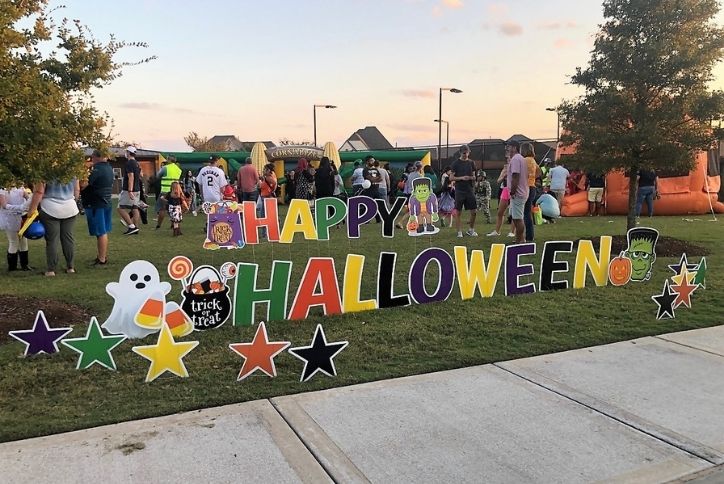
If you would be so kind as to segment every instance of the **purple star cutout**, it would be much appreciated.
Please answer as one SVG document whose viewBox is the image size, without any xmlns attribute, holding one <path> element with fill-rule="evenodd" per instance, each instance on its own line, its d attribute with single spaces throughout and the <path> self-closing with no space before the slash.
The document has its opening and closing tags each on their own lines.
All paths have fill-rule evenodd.
<svg viewBox="0 0 724 484">
<path fill-rule="evenodd" d="M 689 263 L 686 253 L 683 253 L 678 263 L 670 264 L 668 266 L 674 273 L 676 275 L 680 274 L 682 267 L 686 267 L 688 272 L 694 272 L 697 268 L 697 264 L 693 264 Z"/>
<path fill-rule="evenodd" d="M 43 353 L 50 354 L 59 352 L 58 342 L 73 329 L 69 327 L 51 329 L 48 325 L 46 318 L 42 310 L 37 313 L 32 330 L 22 330 L 10 331 L 9 335 L 19 341 L 23 342 L 26 346 L 24 356 L 33 355 Z"/>
</svg>

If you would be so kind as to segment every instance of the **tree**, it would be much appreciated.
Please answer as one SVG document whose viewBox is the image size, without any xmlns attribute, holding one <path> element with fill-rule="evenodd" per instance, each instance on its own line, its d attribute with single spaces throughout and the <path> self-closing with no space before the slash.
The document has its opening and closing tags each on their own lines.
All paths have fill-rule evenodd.
<svg viewBox="0 0 724 484">
<path fill-rule="evenodd" d="M 286 137 L 279 139 L 279 146 L 312 146 L 313 142 L 309 140 L 306 140 L 296 141 Z"/>
<path fill-rule="evenodd" d="M 628 228 L 634 227 L 638 171 L 643 168 L 667 171 L 687 171 L 693 168 L 695 152 L 710 149 L 717 136 L 711 125 L 711 119 L 719 119 L 724 111 L 724 91 L 709 91 L 713 67 L 724 55 L 724 30 L 714 22 L 720 7 L 718 0 L 603 0 L 604 20 L 597 35 L 589 64 L 585 70 L 578 67 L 571 83 L 584 87 L 586 93 L 577 100 L 565 102 L 559 107 L 564 133 L 561 139 L 563 145 L 575 146 L 576 153 L 571 158 L 582 166 L 603 171 L 622 170 L 630 175 L 628 217 Z"/>
<path fill-rule="evenodd" d="M 80 146 L 88 145 L 101 147 L 109 141 L 103 130 L 109 118 L 96 109 L 91 94 L 92 88 L 101 88 L 119 76 L 123 67 L 150 61 L 152 57 L 134 63 L 116 62 L 114 58 L 119 49 L 127 46 L 146 47 L 144 43 L 128 43 L 111 39 L 106 43 L 97 42 L 88 29 L 77 20 L 71 21 L 64 19 L 58 25 L 51 17 L 53 11 L 48 11 L 47 0 L 6 0 L 0 3 L 0 108 L 0 186 L 18 183 L 57 179 L 65 181 L 83 170 L 83 154 Z M 54 39 L 57 43 L 54 51 L 47 53 L 46 44 Z"/>
<path fill-rule="evenodd" d="M 187 145 L 197 152 L 206 152 L 221 151 L 219 152 L 229 151 L 229 147 L 226 143 L 212 141 L 207 137 L 201 136 L 196 132 L 193 131 L 183 138 Z"/>
</svg>

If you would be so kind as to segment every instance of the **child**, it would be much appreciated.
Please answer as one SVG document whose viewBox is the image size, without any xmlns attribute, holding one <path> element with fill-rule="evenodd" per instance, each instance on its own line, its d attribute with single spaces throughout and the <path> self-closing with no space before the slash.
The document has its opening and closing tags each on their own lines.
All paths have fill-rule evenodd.
<svg viewBox="0 0 724 484">
<path fill-rule="evenodd" d="M 478 210 L 482 212 L 485 216 L 488 224 L 491 224 L 490 211 L 490 203 L 492 192 L 491 186 L 487 179 L 486 173 L 481 170 L 477 176 L 475 186 L 475 196 L 477 203 Z"/>
<path fill-rule="evenodd" d="M 18 188 L 0 189 L 0 229 L 5 231 L 9 242 L 7 256 L 8 271 L 16 271 L 19 258 L 22 271 L 28 271 L 32 270 L 29 264 L 28 242 L 26 238 L 17 236 L 22 224 L 22 213 L 27 212 L 30 202 L 29 195 L 22 186 Z"/>
<path fill-rule="evenodd" d="M 446 167 L 441 177 L 441 193 L 439 198 L 438 209 L 442 225 L 445 226 L 445 218 L 448 217 L 448 226 L 452 227 L 453 214 L 455 210 L 454 191 L 454 182 L 450 182 L 450 175 L 452 174 L 452 170 L 450 167 Z"/>
<path fill-rule="evenodd" d="M 180 223 L 183 218 L 183 212 L 188 211 L 188 205 L 179 182 L 173 181 L 170 192 L 163 197 L 168 205 L 168 212 L 173 232 L 173 236 L 178 236 L 182 235 L 180 228 Z"/>
</svg>

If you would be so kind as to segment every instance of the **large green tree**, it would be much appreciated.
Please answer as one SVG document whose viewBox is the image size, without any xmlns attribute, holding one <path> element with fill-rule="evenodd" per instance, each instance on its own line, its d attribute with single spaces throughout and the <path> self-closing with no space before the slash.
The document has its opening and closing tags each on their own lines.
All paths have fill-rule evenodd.
<svg viewBox="0 0 724 484">
<path fill-rule="evenodd" d="M 642 167 L 665 171 L 685 171 L 693 168 L 695 152 L 709 149 L 719 133 L 712 129 L 712 120 L 721 118 L 724 108 L 724 92 L 712 89 L 712 69 L 721 60 L 724 53 L 724 30 L 716 20 L 720 7 L 719 0 L 603 0 L 604 21 L 597 35 L 589 64 L 585 69 L 577 68 L 571 83 L 584 87 L 586 93 L 578 99 L 562 103 L 560 110 L 564 132 L 562 144 L 576 146 L 575 161 L 586 167 L 603 171 L 622 170 L 635 176 L 630 176 L 628 223 L 629 228 L 635 225 L 634 209 L 637 189 L 636 174 Z"/>
<path fill-rule="evenodd" d="M 149 61 L 152 57 L 134 63 L 118 62 L 113 58 L 122 47 L 147 47 L 142 43 L 127 43 L 111 38 L 107 43 L 99 42 L 80 21 L 63 19 L 57 24 L 53 17 L 58 12 L 49 9 L 47 0 L 1 0 L 0 5 L 0 186 L 23 182 L 33 182 L 55 179 L 67 179 L 81 172 L 83 162 L 82 145 L 102 146 L 110 141 L 104 131 L 109 119 L 94 106 L 91 91 L 107 84 L 119 76 L 123 67 Z"/>
</svg>

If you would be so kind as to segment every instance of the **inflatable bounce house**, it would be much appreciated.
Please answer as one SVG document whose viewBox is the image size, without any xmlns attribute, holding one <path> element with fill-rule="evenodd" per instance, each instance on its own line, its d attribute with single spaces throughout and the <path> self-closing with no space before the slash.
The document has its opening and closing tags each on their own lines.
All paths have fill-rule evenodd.
<svg viewBox="0 0 724 484">
<path fill-rule="evenodd" d="M 700 215 L 708 213 L 724 213 L 724 203 L 718 200 L 718 193 L 721 186 L 718 153 L 712 152 L 698 152 L 694 169 L 684 176 L 671 176 L 659 174 L 658 187 L 660 198 L 654 201 L 654 215 Z M 608 215 L 626 215 L 628 211 L 629 179 L 624 173 L 618 171 L 607 174 L 604 196 L 604 206 Z M 571 173 L 562 206 L 562 216 L 585 216 L 588 212 L 587 193 L 585 189 L 585 175 L 568 167 Z M 565 156 L 573 153 L 574 147 L 559 147 L 555 158 L 562 160 L 565 166 Z M 641 215 L 645 215 L 647 210 L 644 203 Z"/>
</svg>

